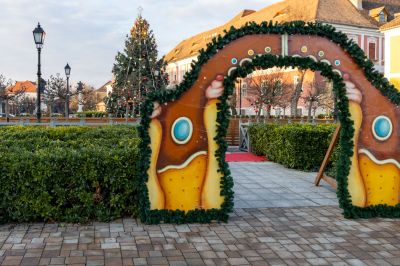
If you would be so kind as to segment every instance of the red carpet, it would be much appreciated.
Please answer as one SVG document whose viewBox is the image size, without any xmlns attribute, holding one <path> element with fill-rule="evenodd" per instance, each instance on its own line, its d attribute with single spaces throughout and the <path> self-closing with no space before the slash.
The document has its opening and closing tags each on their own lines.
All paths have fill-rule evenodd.
<svg viewBox="0 0 400 266">
<path fill-rule="evenodd" d="M 267 161 L 266 158 L 266 157 L 261 156 L 257 156 L 251 153 L 241 152 L 237 153 L 226 153 L 226 161 L 229 162 L 260 162 Z"/>
</svg>

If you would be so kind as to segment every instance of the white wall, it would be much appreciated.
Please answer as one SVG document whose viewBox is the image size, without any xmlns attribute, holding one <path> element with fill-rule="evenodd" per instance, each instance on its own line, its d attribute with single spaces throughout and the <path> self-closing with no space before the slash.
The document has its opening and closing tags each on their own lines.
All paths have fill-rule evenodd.
<svg viewBox="0 0 400 266">
<path fill-rule="evenodd" d="M 390 80 L 392 78 L 400 78 L 400 73 L 398 74 L 391 74 L 390 67 L 391 69 L 391 60 L 392 58 L 390 46 L 391 38 L 395 36 L 400 36 L 400 27 L 398 27 L 384 32 L 385 36 L 385 69 L 384 74 L 385 72 L 385 77 Z M 400 60 L 399 58 L 396 60 Z M 398 48 L 399 50 L 400 48 L 400 47 Z"/>
</svg>

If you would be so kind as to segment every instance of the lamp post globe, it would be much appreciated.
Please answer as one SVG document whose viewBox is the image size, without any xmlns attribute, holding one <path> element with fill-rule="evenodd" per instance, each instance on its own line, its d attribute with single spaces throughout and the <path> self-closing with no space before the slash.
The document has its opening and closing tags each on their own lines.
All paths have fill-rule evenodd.
<svg viewBox="0 0 400 266">
<path fill-rule="evenodd" d="M 37 26 L 33 31 L 33 34 L 34 40 L 38 53 L 38 69 L 37 74 L 38 78 L 37 83 L 37 89 L 36 110 L 37 120 L 40 124 L 41 118 L 41 87 L 42 89 L 41 82 L 41 50 L 43 46 L 46 33 L 45 32 L 41 26 L 39 22 Z"/>
<path fill-rule="evenodd" d="M 65 117 L 68 118 L 69 118 L 69 80 L 71 72 L 71 68 L 67 62 L 67 65 L 64 67 L 65 73 L 67 80 L 67 88 L 66 92 L 65 107 Z"/>
</svg>

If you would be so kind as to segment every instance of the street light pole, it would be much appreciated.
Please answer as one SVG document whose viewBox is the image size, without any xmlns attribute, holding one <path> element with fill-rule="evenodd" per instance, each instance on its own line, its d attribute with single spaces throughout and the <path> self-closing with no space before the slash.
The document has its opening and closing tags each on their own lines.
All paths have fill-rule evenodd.
<svg viewBox="0 0 400 266">
<path fill-rule="evenodd" d="M 65 72 L 67 80 L 67 88 L 66 92 L 65 107 L 65 117 L 68 118 L 69 118 L 69 81 L 71 70 L 71 68 L 68 63 L 67 64 L 64 69 L 65 69 Z"/>
<path fill-rule="evenodd" d="M 239 116 L 243 115 L 242 114 L 242 79 L 239 79 Z"/>
<path fill-rule="evenodd" d="M 41 120 L 41 48 L 38 48 L 38 70 L 37 74 L 38 80 L 37 87 L 37 120 L 40 124 Z"/>
<path fill-rule="evenodd" d="M 37 74 L 38 78 L 37 85 L 37 91 L 36 110 L 37 120 L 40 124 L 41 120 L 41 70 L 41 50 L 43 46 L 44 40 L 46 34 L 42 28 L 41 27 L 39 22 L 38 25 L 33 31 L 33 35 L 37 50 L 38 50 L 38 69 Z"/>
</svg>

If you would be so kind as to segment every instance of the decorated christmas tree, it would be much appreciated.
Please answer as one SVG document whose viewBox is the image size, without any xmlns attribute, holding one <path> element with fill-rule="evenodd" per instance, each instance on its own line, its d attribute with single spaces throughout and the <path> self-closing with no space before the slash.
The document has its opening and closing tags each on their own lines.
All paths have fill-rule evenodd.
<svg viewBox="0 0 400 266">
<path fill-rule="evenodd" d="M 112 71 L 115 79 L 113 87 L 113 92 L 108 95 L 106 101 L 108 112 L 120 116 L 126 116 L 138 113 L 139 106 L 143 101 L 147 94 L 153 91 L 165 89 L 168 83 L 168 77 L 165 70 L 166 65 L 163 59 L 158 60 L 158 55 L 157 46 L 154 34 L 147 20 L 142 17 L 140 9 L 139 14 L 129 34 L 126 38 L 124 51 L 117 54 L 115 63 Z"/>
</svg>

